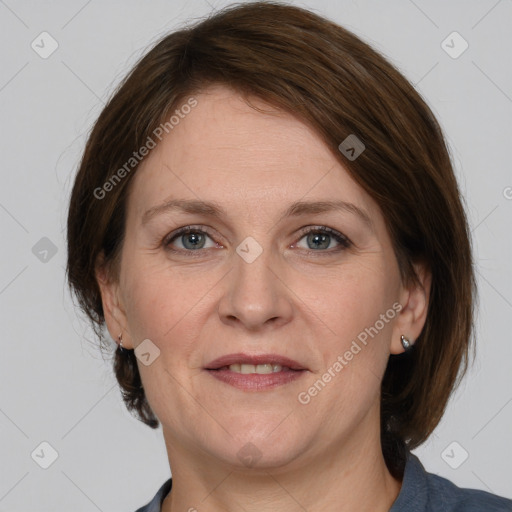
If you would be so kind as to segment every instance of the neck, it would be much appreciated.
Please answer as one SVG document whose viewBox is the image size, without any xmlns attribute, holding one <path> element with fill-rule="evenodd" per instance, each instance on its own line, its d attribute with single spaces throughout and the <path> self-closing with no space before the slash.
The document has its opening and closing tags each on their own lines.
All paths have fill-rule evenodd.
<svg viewBox="0 0 512 512">
<path fill-rule="evenodd" d="M 163 502 L 162 512 L 175 512 L 179 510 L 200 510 L 204 512 L 233 512 L 241 510 L 248 512 L 310 511 L 335 512 L 388 512 L 399 493 L 402 484 L 388 472 L 381 448 L 379 430 L 372 436 L 357 435 L 349 442 L 345 440 L 330 444 L 313 455 L 304 454 L 301 458 L 278 468 L 242 468 L 205 458 L 204 454 L 193 454 L 184 449 L 176 448 L 180 444 L 164 435 L 172 470 L 172 490 Z"/>
</svg>

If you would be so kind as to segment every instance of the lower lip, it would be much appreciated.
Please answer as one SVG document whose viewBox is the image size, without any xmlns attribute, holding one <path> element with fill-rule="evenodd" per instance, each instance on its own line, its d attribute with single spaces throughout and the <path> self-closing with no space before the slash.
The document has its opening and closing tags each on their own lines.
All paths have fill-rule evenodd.
<svg viewBox="0 0 512 512">
<path fill-rule="evenodd" d="M 258 391 L 270 389 L 292 382 L 302 377 L 306 372 L 306 370 L 283 370 L 279 372 L 264 374 L 258 374 L 254 373 L 248 374 L 237 373 L 227 369 L 219 370 L 205 370 L 213 377 L 223 382 L 245 391 Z"/>
</svg>

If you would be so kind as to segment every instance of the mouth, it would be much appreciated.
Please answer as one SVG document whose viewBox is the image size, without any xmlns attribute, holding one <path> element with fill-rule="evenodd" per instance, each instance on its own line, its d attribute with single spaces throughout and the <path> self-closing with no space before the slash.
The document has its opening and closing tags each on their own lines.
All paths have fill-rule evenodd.
<svg viewBox="0 0 512 512">
<path fill-rule="evenodd" d="M 244 391 L 260 391 L 274 388 L 294 381 L 308 372 L 307 368 L 295 361 L 286 357 L 275 354 L 250 355 L 239 353 L 225 356 L 216 359 L 208 364 L 204 369 L 214 378 Z"/>
<path fill-rule="evenodd" d="M 283 366 L 279 364 L 268 363 L 258 364 L 235 363 L 235 364 L 228 365 L 218 368 L 212 371 L 219 371 L 228 370 L 235 373 L 242 374 L 257 374 L 262 375 L 280 372 L 283 371 L 300 371 L 298 370 L 294 370 L 286 366 Z"/>
<path fill-rule="evenodd" d="M 230 368 L 234 371 L 245 373 L 255 373 L 254 367 L 265 373 L 271 373 L 275 371 L 281 371 L 281 369 L 298 370 L 307 370 L 306 367 L 287 357 L 276 354 L 264 354 L 252 355 L 241 353 L 234 353 L 217 358 L 206 365 L 205 369 L 210 370 L 216 370 Z M 269 371 L 270 367 L 275 367 L 279 369 Z"/>
</svg>

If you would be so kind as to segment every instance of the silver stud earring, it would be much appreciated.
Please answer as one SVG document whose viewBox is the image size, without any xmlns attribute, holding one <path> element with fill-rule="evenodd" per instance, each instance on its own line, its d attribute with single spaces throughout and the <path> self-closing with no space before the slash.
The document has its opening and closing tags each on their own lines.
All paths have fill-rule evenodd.
<svg viewBox="0 0 512 512">
<path fill-rule="evenodd" d="M 401 336 L 401 342 L 404 349 L 406 351 L 410 349 L 413 343 L 402 335 Z"/>
</svg>

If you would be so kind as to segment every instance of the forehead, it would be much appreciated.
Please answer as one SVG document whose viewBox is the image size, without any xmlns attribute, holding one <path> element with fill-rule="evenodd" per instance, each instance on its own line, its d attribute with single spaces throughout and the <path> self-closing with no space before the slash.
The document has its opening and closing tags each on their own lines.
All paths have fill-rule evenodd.
<svg viewBox="0 0 512 512">
<path fill-rule="evenodd" d="M 249 106 L 237 92 L 222 86 L 215 86 L 196 96 L 197 105 L 170 130 L 140 165 L 131 185 L 130 204 L 139 217 L 150 207 L 172 196 L 183 198 L 211 200 L 238 207 L 243 203 L 252 208 L 265 206 L 267 211 L 271 211 L 273 207 L 280 211 L 288 204 L 304 197 L 312 199 L 344 199 L 368 210 L 375 210 L 376 206 L 362 188 L 357 185 L 321 139 L 312 129 L 288 113 L 284 113 L 256 98 L 251 98 L 250 103 L 260 109 L 265 109 L 263 113 Z"/>
</svg>

